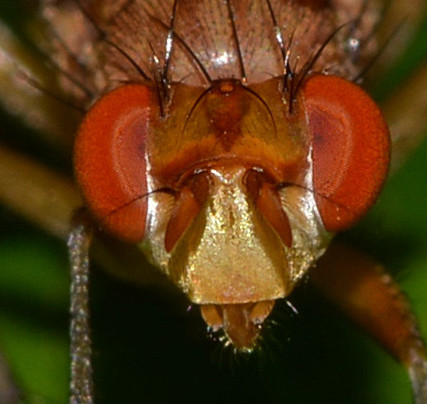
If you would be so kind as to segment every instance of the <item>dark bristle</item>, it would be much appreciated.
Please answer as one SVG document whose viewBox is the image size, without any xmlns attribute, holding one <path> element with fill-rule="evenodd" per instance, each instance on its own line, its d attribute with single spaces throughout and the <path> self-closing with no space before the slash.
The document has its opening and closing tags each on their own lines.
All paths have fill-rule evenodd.
<svg viewBox="0 0 427 404">
<path fill-rule="evenodd" d="M 170 20 L 170 24 L 167 36 L 165 47 L 165 55 L 161 80 L 161 84 L 163 87 L 163 93 L 167 100 L 169 99 L 170 87 L 170 81 L 168 76 L 171 59 L 174 47 L 174 28 L 175 22 L 178 3 L 178 0 L 174 0 L 173 7 Z"/>
<path fill-rule="evenodd" d="M 211 92 L 213 87 L 211 86 L 203 91 L 198 97 L 193 104 L 188 114 L 187 114 L 185 122 L 182 131 L 184 132 L 191 117 L 194 112 L 194 111 L 201 101 L 205 96 L 206 95 Z"/>
<path fill-rule="evenodd" d="M 275 122 L 274 117 L 270 108 L 265 100 L 255 91 L 249 87 L 243 86 L 242 87 L 243 89 L 254 96 L 255 98 L 259 100 L 266 109 L 272 121 L 274 128 L 275 134 L 277 134 L 277 127 Z"/>
<path fill-rule="evenodd" d="M 107 34 L 100 27 L 95 21 L 92 17 L 83 6 L 80 1 L 81 0 L 76 0 L 76 3 L 81 12 L 90 23 L 95 30 L 98 34 L 100 40 L 112 47 L 120 53 L 132 66 L 143 79 L 145 81 L 150 81 L 149 76 L 145 72 L 131 56 L 121 47 L 108 38 Z M 135 0 L 131 0 L 124 4 L 120 10 L 122 11 L 131 5 Z"/>
<path fill-rule="evenodd" d="M 144 194 L 139 195 L 123 204 L 116 208 L 110 211 L 105 217 L 109 217 L 119 212 L 120 210 L 124 209 L 134 203 L 143 199 L 148 198 L 153 195 L 158 193 L 162 193 L 174 196 L 176 195 L 176 191 L 169 187 L 162 187 L 146 193 Z"/>
<path fill-rule="evenodd" d="M 147 43 L 151 50 L 152 54 L 152 60 L 154 64 L 153 76 L 156 87 L 156 89 L 161 117 L 165 117 L 165 105 L 166 99 L 163 93 L 163 87 L 161 84 L 161 79 L 163 70 L 160 65 L 160 61 L 156 55 L 153 47 L 148 40 Z"/>
<path fill-rule="evenodd" d="M 270 0 L 267 0 L 267 4 L 269 11 L 270 16 L 272 20 L 275 37 L 279 46 L 282 58 L 283 70 L 283 88 L 285 92 L 289 94 L 290 92 L 291 81 L 293 80 L 293 73 L 292 69 L 290 65 L 290 48 L 292 43 L 294 31 L 289 39 L 288 47 L 286 47 L 282 34 L 281 30 L 279 26 Z M 290 109 L 291 113 L 292 104 L 291 100 L 292 98 L 292 94 L 289 101 Z"/>
<path fill-rule="evenodd" d="M 238 59 L 241 78 L 240 76 L 242 83 L 246 84 L 247 82 L 247 78 L 244 65 L 242 51 L 241 49 L 236 27 L 234 13 L 232 9 L 231 2 L 231 0 L 227 0 L 227 3 L 226 1 L 228 11 L 229 19 L 232 30 L 233 38 L 235 43 Z"/>
<path fill-rule="evenodd" d="M 285 64 L 286 72 L 285 79 L 284 84 L 285 82 L 285 88 L 288 92 L 290 96 L 288 102 L 289 102 L 290 112 L 291 112 L 293 96 L 293 90 L 292 92 L 293 87 L 295 72 L 297 66 L 292 67 L 290 64 L 290 58 L 296 29 L 294 29 L 290 36 L 288 43 L 288 48 L 286 53 Z M 295 63 L 298 63 L 298 59 L 297 62 Z"/>
<path fill-rule="evenodd" d="M 286 74 L 286 65 L 287 53 L 281 30 L 277 22 L 277 20 L 273 9 L 270 0 L 266 0 L 267 5 L 269 10 L 270 17 L 271 17 L 275 34 L 276 39 L 279 46 L 282 57 L 283 65 L 283 71 L 284 77 Z"/>
<path fill-rule="evenodd" d="M 285 182 L 287 183 L 279 183 L 277 186 L 277 190 L 279 191 L 282 189 L 289 187 L 296 187 L 311 193 L 316 196 L 318 196 L 326 200 L 333 205 L 338 208 L 343 209 L 351 213 L 352 213 L 351 208 L 350 210 L 348 206 L 342 204 L 335 201 L 327 195 L 325 195 L 307 186 L 301 184 L 295 183 Z"/>
<path fill-rule="evenodd" d="M 47 64 L 55 71 L 68 80 L 74 85 L 86 94 L 89 98 L 93 99 L 95 95 L 92 90 L 91 90 L 76 78 L 76 77 L 65 70 L 60 66 L 51 58 L 46 55 L 45 58 Z"/>
<path fill-rule="evenodd" d="M 94 95 L 93 91 L 90 89 L 72 74 L 63 68 L 47 53 L 42 50 L 39 46 L 32 42 L 33 47 L 46 64 L 48 66 L 56 73 L 67 80 L 76 87 L 82 91 L 85 95 L 91 99 L 93 99 Z M 74 61 L 76 60 L 75 57 L 60 38 L 54 31 L 51 31 L 52 35 L 54 35 L 56 40 L 58 40 L 61 45 L 68 56 Z M 42 91 L 48 94 L 48 92 L 43 89 Z M 42 85 L 37 88 L 41 89 Z M 60 100 L 60 96 L 56 99 Z M 69 103 L 69 101 L 66 102 Z"/>
<path fill-rule="evenodd" d="M 265 100 L 255 91 L 249 87 L 242 84 L 241 87 L 242 89 L 255 97 L 265 108 L 267 112 L 270 117 L 273 124 L 275 133 L 277 134 L 277 128 L 272 111 Z M 186 118 L 182 131 L 185 131 L 186 127 L 196 108 L 200 103 L 203 98 L 212 91 L 214 87 L 212 86 L 203 91 L 198 97 L 192 106 Z"/>
<path fill-rule="evenodd" d="M 307 76 L 310 72 L 326 47 L 344 27 L 348 26 L 352 22 L 348 22 L 341 25 L 331 32 L 331 34 L 329 35 L 318 49 L 302 68 L 295 89 L 295 95 L 297 94 Z"/>
<path fill-rule="evenodd" d="M 83 114 L 87 113 L 86 109 L 76 104 L 76 103 L 65 98 L 61 95 L 54 93 L 44 86 L 39 82 L 21 70 L 19 70 L 17 74 L 31 86 L 49 97 L 54 100 L 62 104 Z"/>
<path fill-rule="evenodd" d="M 87 68 L 79 59 L 69 48 L 65 42 L 59 34 L 55 31 L 50 30 L 50 33 L 60 45 L 70 59 L 81 69 L 86 73 L 84 74 L 90 74 Z M 78 80 L 72 75 L 63 69 L 47 55 L 43 55 L 45 59 L 49 61 L 50 64 L 55 65 L 54 68 L 59 69 L 60 73 L 64 76 L 75 85 L 78 87 L 90 97 L 93 97 L 93 92 L 86 86 Z"/>
<path fill-rule="evenodd" d="M 143 79 L 145 81 L 151 81 L 150 77 L 145 73 L 145 72 L 136 62 L 126 51 L 110 40 L 105 38 L 104 41 L 106 43 L 115 49 L 127 60 Z"/>
<path fill-rule="evenodd" d="M 182 38 L 180 35 L 173 31 L 173 37 L 183 46 L 185 50 L 190 56 L 194 61 L 198 67 L 208 83 L 212 83 L 213 81 L 211 77 L 205 67 L 196 55 L 189 46 Z M 170 27 L 147 11 L 146 13 L 150 19 L 158 24 L 163 28 L 170 31 Z M 154 49 L 151 47 L 152 51 Z M 154 50 L 153 53 L 154 55 Z"/>
</svg>

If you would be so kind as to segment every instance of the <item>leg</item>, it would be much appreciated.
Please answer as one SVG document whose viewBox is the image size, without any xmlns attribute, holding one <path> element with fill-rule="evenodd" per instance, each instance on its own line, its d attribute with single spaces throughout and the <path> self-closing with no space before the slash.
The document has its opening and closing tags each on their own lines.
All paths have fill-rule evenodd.
<svg viewBox="0 0 427 404">
<path fill-rule="evenodd" d="M 0 356 L 0 403 L 7 404 L 19 404 L 22 400 L 21 394 L 13 381 L 12 376 L 8 367 L 5 359 L 1 353 Z"/>
<path fill-rule="evenodd" d="M 71 263 L 71 299 L 70 308 L 71 318 L 70 335 L 71 339 L 70 344 L 71 366 L 70 395 L 70 404 L 93 404 L 93 389 L 91 356 L 92 352 L 91 347 L 88 299 L 89 301 L 89 252 L 92 236 L 92 230 L 90 224 L 86 223 L 84 218 L 77 217 L 82 215 L 76 215 L 77 218 L 76 223 L 70 235 L 68 243 Z"/>
<path fill-rule="evenodd" d="M 427 367 L 425 347 L 422 341 L 413 315 L 407 301 L 390 276 L 386 274 L 382 267 L 369 258 L 339 243 L 333 243 L 327 253 L 319 262 L 318 267 L 312 271 L 312 279 L 322 292 L 335 303 L 359 325 L 374 337 L 395 357 L 407 367 L 412 384 L 416 404 L 427 404 Z"/>
</svg>

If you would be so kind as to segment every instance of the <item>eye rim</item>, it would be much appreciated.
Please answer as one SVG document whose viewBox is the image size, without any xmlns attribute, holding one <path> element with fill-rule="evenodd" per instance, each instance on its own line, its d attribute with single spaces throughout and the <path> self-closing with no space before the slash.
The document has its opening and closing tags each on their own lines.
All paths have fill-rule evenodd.
<svg viewBox="0 0 427 404">
<path fill-rule="evenodd" d="M 121 86 L 107 93 L 95 102 L 86 114 L 78 128 L 74 143 L 73 158 L 74 174 L 83 199 L 90 214 L 103 230 L 112 236 L 125 242 L 134 243 L 142 241 L 145 235 L 147 214 L 147 199 L 143 196 L 147 196 L 146 143 L 149 127 L 151 108 L 151 90 L 147 85 L 130 83 Z M 138 162 L 144 169 L 135 171 L 139 174 L 123 176 L 126 183 L 120 182 L 124 173 L 117 170 L 117 164 L 126 166 L 124 172 L 132 171 L 131 157 L 125 160 L 122 156 L 131 142 L 136 142 L 139 147 L 131 148 L 133 158 L 138 157 Z M 142 134 L 138 142 L 134 140 L 139 136 L 132 132 L 131 125 L 136 125 Z M 123 135 L 121 141 L 120 136 L 123 131 L 131 135 L 133 139 L 125 139 Z M 117 153 L 113 153 L 112 149 L 119 146 L 123 146 Z M 117 127 L 121 128 L 122 132 L 117 132 Z M 128 165 L 124 162 L 129 159 Z M 139 182 L 139 186 L 134 185 Z M 139 222 L 139 226 L 134 225 Z"/>
<path fill-rule="evenodd" d="M 376 201 L 387 177 L 390 161 L 391 144 L 389 128 L 379 107 L 367 92 L 358 85 L 339 76 L 316 74 L 307 79 L 301 91 L 301 96 L 305 115 L 305 119 L 312 146 L 314 143 L 314 136 L 310 127 L 310 108 L 328 105 L 339 104 L 339 108 L 331 108 L 332 113 L 337 110 L 346 111 L 346 118 L 350 119 L 352 126 L 364 128 L 363 135 L 354 136 L 349 140 L 358 144 L 352 148 L 360 147 L 361 139 L 366 140 L 368 147 L 362 149 L 361 157 L 357 162 L 352 155 L 351 163 L 345 162 L 345 164 L 354 166 L 351 173 L 354 181 L 345 180 L 345 184 L 333 192 L 317 184 L 319 175 L 316 171 L 316 159 L 314 147 L 312 152 L 313 170 L 313 188 L 316 201 L 322 221 L 326 230 L 332 232 L 337 232 L 346 230 L 362 218 Z M 359 193 L 348 199 L 345 194 L 349 190 L 355 187 L 355 184 L 361 185 Z M 364 120 L 354 116 L 352 111 L 363 112 Z M 362 172 L 365 182 L 356 177 L 355 171 Z M 378 157 L 368 161 L 367 154 Z M 361 160 L 368 163 L 362 166 Z M 369 127 L 371 123 L 371 131 L 365 130 Z M 367 136 L 371 132 L 376 135 Z M 375 170 L 370 167 L 374 165 L 376 166 Z M 361 171 L 361 166 L 366 169 Z M 360 167 L 356 171 L 354 167 Z"/>
</svg>

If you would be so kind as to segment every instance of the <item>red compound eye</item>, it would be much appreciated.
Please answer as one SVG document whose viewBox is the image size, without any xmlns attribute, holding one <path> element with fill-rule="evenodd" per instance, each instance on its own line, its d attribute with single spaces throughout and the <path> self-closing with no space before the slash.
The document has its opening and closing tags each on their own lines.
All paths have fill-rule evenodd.
<svg viewBox="0 0 427 404">
<path fill-rule="evenodd" d="M 128 242 L 138 242 L 144 238 L 147 209 L 147 203 L 144 195 L 147 191 L 146 168 L 146 156 L 145 147 L 149 121 L 150 107 L 150 96 L 149 89 L 142 85 L 126 85 L 115 90 L 101 98 L 89 111 L 79 129 L 75 143 L 74 156 L 74 164 L 76 177 L 87 206 L 103 228 L 112 235 Z"/>
<path fill-rule="evenodd" d="M 312 138 L 313 154 L 313 183 L 316 201 L 325 227 L 328 231 L 335 232 L 344 230 L 356 223 L 374 203 L 386 177 L 389 163 L 390 145 L 388 128 L 379 109 L 373 100 L 358 86 L 339 77 L 318 75 L 309 79 L 303 87 L 303 100 L 309 132 Z"/>
</svg>

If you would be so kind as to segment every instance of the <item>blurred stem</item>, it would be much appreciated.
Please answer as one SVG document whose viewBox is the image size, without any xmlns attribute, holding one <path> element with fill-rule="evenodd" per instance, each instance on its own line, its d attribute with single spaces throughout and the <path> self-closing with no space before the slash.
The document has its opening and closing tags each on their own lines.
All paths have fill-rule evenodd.
<svg viewBox="0 0 427 404">
<path fill-rule="evenodd" d="M 71 179 L 54 171 L 39 163 L 0 144 L 0 201 L 11 210 L 57 237 L 66 239 L 70 229 L 70 220 L 72 211 L 82 204 L 81 199 Z"/>
</svg>

